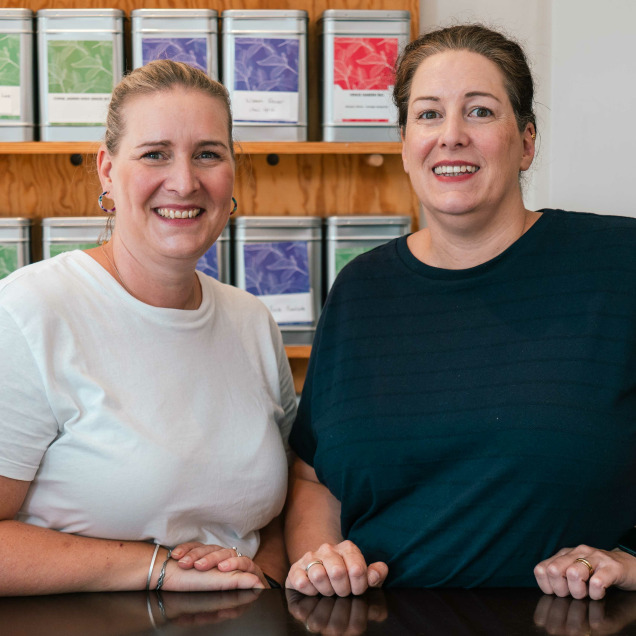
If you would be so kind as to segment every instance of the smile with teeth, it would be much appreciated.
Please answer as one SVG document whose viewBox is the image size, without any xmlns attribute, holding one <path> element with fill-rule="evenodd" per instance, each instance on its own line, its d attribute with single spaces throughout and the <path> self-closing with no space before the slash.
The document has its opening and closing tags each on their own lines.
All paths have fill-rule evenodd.
<svg viewBox="0 0 636 636">
<path fill-rule="evenodd" d="M 451 166 L 439 165 L 441 166 L 436 166 L 433 170 L 436 175 L 452 176 L 467 173 L 474 173 L 479 170 L 479 166 L 467 165 L 455 165 Z"/>
<path fill-rule="evenodd" d="M 169 208 L 156 208 L 155 211 L 161 216 L 165 218 L 177 219 L 192 218 L 196 217 L 202 212 L 202 208 L 194 208 L 186 210 L 176 210 Z"/>
</svg>

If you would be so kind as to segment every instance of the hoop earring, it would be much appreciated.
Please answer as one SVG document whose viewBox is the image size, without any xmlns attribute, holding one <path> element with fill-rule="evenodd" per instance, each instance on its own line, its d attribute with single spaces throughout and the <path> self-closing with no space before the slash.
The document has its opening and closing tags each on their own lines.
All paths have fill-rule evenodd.
<svg viewBox="0 0 636 636">
<path fill-rule="evenodd" d="M 232 196 L 233 206 L 232 211 L 231 209 L 230 215 L 233 215 L 236 211 L 238 207 L 238 204 L 236 198 Z"/>
<path fill-rule="evenodd" d="M 98 200 L 98 204 L 101 209 L 105 212 L 109 214 L 113 214 L 116 210 L 115 206 L 109 209 L 104 207 L 102 202 L 103 198 L 109 194 L 109 191 L 105 191 L 99 196 Z"/>
</svg>

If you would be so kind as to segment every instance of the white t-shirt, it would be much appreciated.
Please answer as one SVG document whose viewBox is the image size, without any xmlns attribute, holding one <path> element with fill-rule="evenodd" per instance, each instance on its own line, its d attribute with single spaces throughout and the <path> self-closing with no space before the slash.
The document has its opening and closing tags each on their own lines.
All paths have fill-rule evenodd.
<svg viewBox="0 0 636 636">
<path fill-rule="evenodd" d="M 152 307 L 130 296 L 92 257 L 78 250 L 22 268 L 0 282 L 0 475 L 33 482 L 17 519 L 28 523 L 91 537 L 156 541 L 168 546 L 191 540 L 237 547 L 252 557 L 259 547 L 258 530 L 281 512 L 287 485 L 287 439 L 296 408 L 293 382 L 278 327 L 262 303 L 247 293 L 200 274 L 202 301 L 200 308 L 192 311 Z"/>
</svg>

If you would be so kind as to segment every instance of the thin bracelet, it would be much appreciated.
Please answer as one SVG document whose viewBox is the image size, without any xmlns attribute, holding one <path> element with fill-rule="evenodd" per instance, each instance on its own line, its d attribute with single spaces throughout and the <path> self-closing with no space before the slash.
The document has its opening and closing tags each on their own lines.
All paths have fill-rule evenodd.
<svg viewBox="0 0 636 636">
<path fill-rule="evenodd" d="M 161 547 L 160 544 L 156 544 L 150 565 L 150 566 L 147 578 L 146 588 L 147 592 L 150 588 L 150 584 L 153 570 L 157 555 L 159 548 Z"/>
<path fill-rule="evenodd" d="M 160 572 L 159 578 L 155 589 L 157 592 L 161 589 L 164 582 L 166 572 L 166 568 L 169 561 L 171 557 L 172 552 L 172 548 L 168 548 L 168 553 L 166 558 L 162 565 Z"/>
</svg>

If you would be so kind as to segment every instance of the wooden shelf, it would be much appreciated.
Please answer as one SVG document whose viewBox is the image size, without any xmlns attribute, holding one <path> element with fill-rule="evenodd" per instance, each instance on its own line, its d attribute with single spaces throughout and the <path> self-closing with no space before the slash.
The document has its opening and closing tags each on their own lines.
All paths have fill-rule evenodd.
<svg viewBox="0 0 636 636">
<path fill-rule="evenodd" d="M 300 359 L 303 358 L 309 359 L 311 352 L 311 345 L 288 345 L 284 347 L 288 358 Z"/>
<path fill-rule="evenodd" d="M 396 142 L 250 142 L 235 143 L 236 154 L 265 155 L 269 154 L 286 155 L 349 155 L 372 154 L 396 155 L 401 154 L 401 144 Z M 96 154 L 100 144 L 96 142 L 0 142 L 0 155 L 51 155 L 74 154 Z"/>
</svg>

